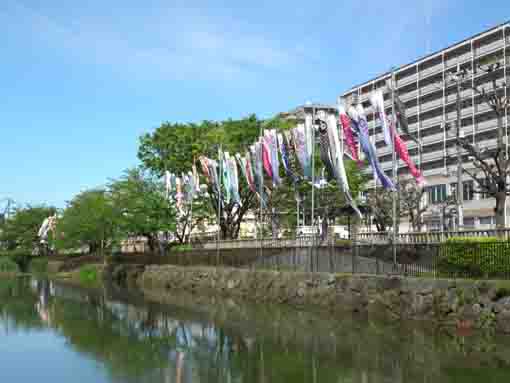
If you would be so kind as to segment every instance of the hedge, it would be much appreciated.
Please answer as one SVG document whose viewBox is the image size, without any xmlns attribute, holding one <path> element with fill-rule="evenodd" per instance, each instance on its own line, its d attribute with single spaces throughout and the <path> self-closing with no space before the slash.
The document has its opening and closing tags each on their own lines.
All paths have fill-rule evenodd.
<svg viewBox="0 0 510 383">
<path fill-rule="evenodd" d="M 496 237 L 469 237 L 465 238 L 450 238 L 440 245 L 439 257 L 437 261 L 437 269 L 440 275 L 448 277 L 489 278 L 510 278 L 510 242 Z"/>
</svg>

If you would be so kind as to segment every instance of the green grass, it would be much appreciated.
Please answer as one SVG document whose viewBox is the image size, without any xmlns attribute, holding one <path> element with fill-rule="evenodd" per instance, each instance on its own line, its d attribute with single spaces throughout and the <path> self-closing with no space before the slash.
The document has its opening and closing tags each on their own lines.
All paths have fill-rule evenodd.
<svg viewBox="0 0 510 383">
<path fill-rule="evenodd" d="M 95 285 L 99 284 L 100 280 L 100 274 L 97 265 L 88 265 L 81 267 L 78 271 L 78 279 L 80 283 L 90 286 L 91 285 Z"/>
<path fill-rule="evenodd" d="M 48 259 L 46 258 L 34 258 L 36 259 L 32 259 L 29 265 L 29 271 L 36 274 L 46 274 L 48 271 Z"/>
<path fill-rule="evenodd" d="M 0 257 L 0 272 L 9 273 L 16 273 L 20 271 L 19 267 L 13 260 L 8 257 Z"/>
</svg>

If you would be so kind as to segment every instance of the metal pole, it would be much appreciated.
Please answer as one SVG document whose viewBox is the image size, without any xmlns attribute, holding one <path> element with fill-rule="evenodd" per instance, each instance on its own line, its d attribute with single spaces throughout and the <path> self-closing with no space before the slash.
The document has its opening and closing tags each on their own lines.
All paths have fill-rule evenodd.
<svg viewBox="0 0 510 383">
<path fill-rule="evenodd" d="M 397 166 L 395 146 L 395 135 L 397 120 L 396 121 L 395 102 L 395 96 L 396 88 L 395 73 L 392 69 L 391 85 L 392 95 L 392 118 L 394 125 L 393 129 L 391 130 L 392 138 L 392 172 L 394 185 L 395 189 L 392 194 L 392 202 L 393 232 L 392 248 L 393 256 L 393 260 L 394 266 L 396 269 L 397 262 L 396 245 L 397 233 L 397 195 L 398 191 L 397 182 Z"/>
<path fill-rule="evenodd" d="M 463 173 L 462 166 L 462 149 L 457 141 L 457 160 L 458 164 L 457 169 L 457 200 L 458 222 L 458 231 L 462 230 L 463 226 L 463 184 L 462 177 Z M 462 76 L 460 70 L 460 64 L 457 64 L 456 91 L 456 119 L 457 135 L 457 139 L 459 139 L 461 135 L 461 101 L 460 96 Z"/>
<path fill-rule="evenodd" d="M 218 155 L 219 161 L 219 170 L 218 193 L 218 224 L 217 241 L 217 245 L 216 264 L 218 267 L 220 257 L 219 246 L 221 227 L 221 197 L 222 175 L 223 171 L 222 166 L 223 166 L 222 162 L 223 162 L 221 154 L 222 150 L 221 144 L 220 143 Z"/>
<path fill-rule="evenodd" d="M 508 100 L 508 89 L 507 91 L 509 85 L 507 79 L 507 67 L 508 63 L 507 56 L 507 36 L 506 34 L 508 25 L 503 26 L 503 40 L 504 46 L 503 51 L 504 63 L 503 61 L 504 71 L 504 85 L 505 83 L 504 91 L 504 95 L 506 100 Z M 506 154 L 507 162 L 509 157 L 508 142 L 508 108 L 505 108 L 504 115 L 505 113 L 505 130 Z M 505 199 L 505 228 L 507 227 L 508 221 L 507 213 L 508 207 L 508 195 Z M 507 175 L 507 185 L 509 182 L 509 178 Z"/>
<path fill-rule="evenodd" d="M 296 229 L 299 228 L 299 224 L 300 214 L 299 216 L 300 202 L 299 197 L 297 197 L 296 200 L 297 209 L 296 218 L 297 219 L 296 224 Z"/>
<path fill-rule="evenodd" d="M 260 197 L 259 212 L 259 226 L 260 242 L 259 263 L 262 262 L 263 254 L 263 189 L 264 177 L 262 164 L 263 154 L 263 149 L 262 145 L 263 137 L 263 128 L 261 123 L 259 130 L 260 150 L 260 157 L 261 161 L 259 161 L 258 166 L 259 167 L 258 171 L 260 176 L 259 193 Z"/>
<path fill-rule="evenodd" d="M 312 200 L 311 211 L 312 230 L 313 230 L 315 235 L 315 227 L 314 214 L 315 206 L 314 191 L 315 187 L 314 183 L 315 179 L 315 130 L 314 126 L 315 118 L 315 107 L 312 107 L 312 141 L 311 164 L 312 170 L 311 168 L 312 174 L 312 191 L 311 196 Z"/>
<path fill-rule="evenodd" d="M 192 194 L 191 201 L 190 213 L 189 226 L 190 226 L 189 230 L 189 243 L 191 244 L 192 227 L 193 211 L 193 201 L 194 197 Z"/>
<path fill-rule="evenodd" d="M 315 221 L 314 212 L 315 214 L 315 192 L 314 194 L 315 186 L 314 182 L 315 180 L 315 125 L 315 107 L 312 107 L 312 150 L 311 154 L 312 158 L 311 157 L 312 175 L 312 191 L 311 195 L 312 201 L 311 212 L 312 226 L 312 230 L 313 234 L 312 239 L 310 251 L 311 252 L 310 257 L 311 262 L 310 263 L 311 267 L 311 271 L 313 271 L 313 248 L 315 245 L 316 234 Z"/>
</svg>

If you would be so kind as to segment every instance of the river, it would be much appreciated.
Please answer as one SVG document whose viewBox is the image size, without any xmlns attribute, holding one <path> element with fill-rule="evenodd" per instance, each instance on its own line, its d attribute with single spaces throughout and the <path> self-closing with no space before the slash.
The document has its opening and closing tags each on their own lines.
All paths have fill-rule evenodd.
<svg viewBox="0 0 510 383">
<path fill-rule="evenodd" d="M 282 306 L 257 305 L 220 299 L 203 300 L 186 295 L 174 295 L 164 304 L 157 303 L 138 292 L 111 287 L 100 290 L 90 290 L 41 279 L 21 278 L 0 280 L 0 382 L 30 383 L 37 382 L 61 383 L 76 382 L 107 383 L 116 382 L 243 382 L 381 383 L 416 382 L 424 383 L 463 382 L 510 382 L 510 339 L 483 333 L 459 333 L 437 332 L 427 328 L 379 323 L 356 317 L 334 320 L 321 313 L 299 311 Z"/>
</svg>

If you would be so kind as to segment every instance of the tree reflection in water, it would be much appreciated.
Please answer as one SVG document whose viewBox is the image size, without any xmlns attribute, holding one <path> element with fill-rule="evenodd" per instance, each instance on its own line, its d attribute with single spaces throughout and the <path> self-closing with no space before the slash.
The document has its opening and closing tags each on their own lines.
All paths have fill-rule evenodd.
<svg viewBox="0 0 510 383">
<path fill-rule="evenodd" d="M 324 319 L 320 314 L 306 313 L 284 308 L 237 303 L 225 300 L 203 299 L 196 304 L 191 296 L 174 296 L 164 305 L 151 302 L 139 293 L 109 288 L 102 291 L 91 291 L 38 279 L 0 280 L 0 335 L 50 329 L 57 335 L 65 337 L 67 344 L 82 355 L 97 361 L 107 370 L 112 382 L 240 382 L 244 383 L 281 382 L 360 382 L 475 382 L 508 381 L 510 377 L 510 343 L 509 339 L 479 336 L 461 337 L 433 333 L 415 328 L 400 328 L 355 318 L 347 318 L 341 321 Z"/>
</svg>

